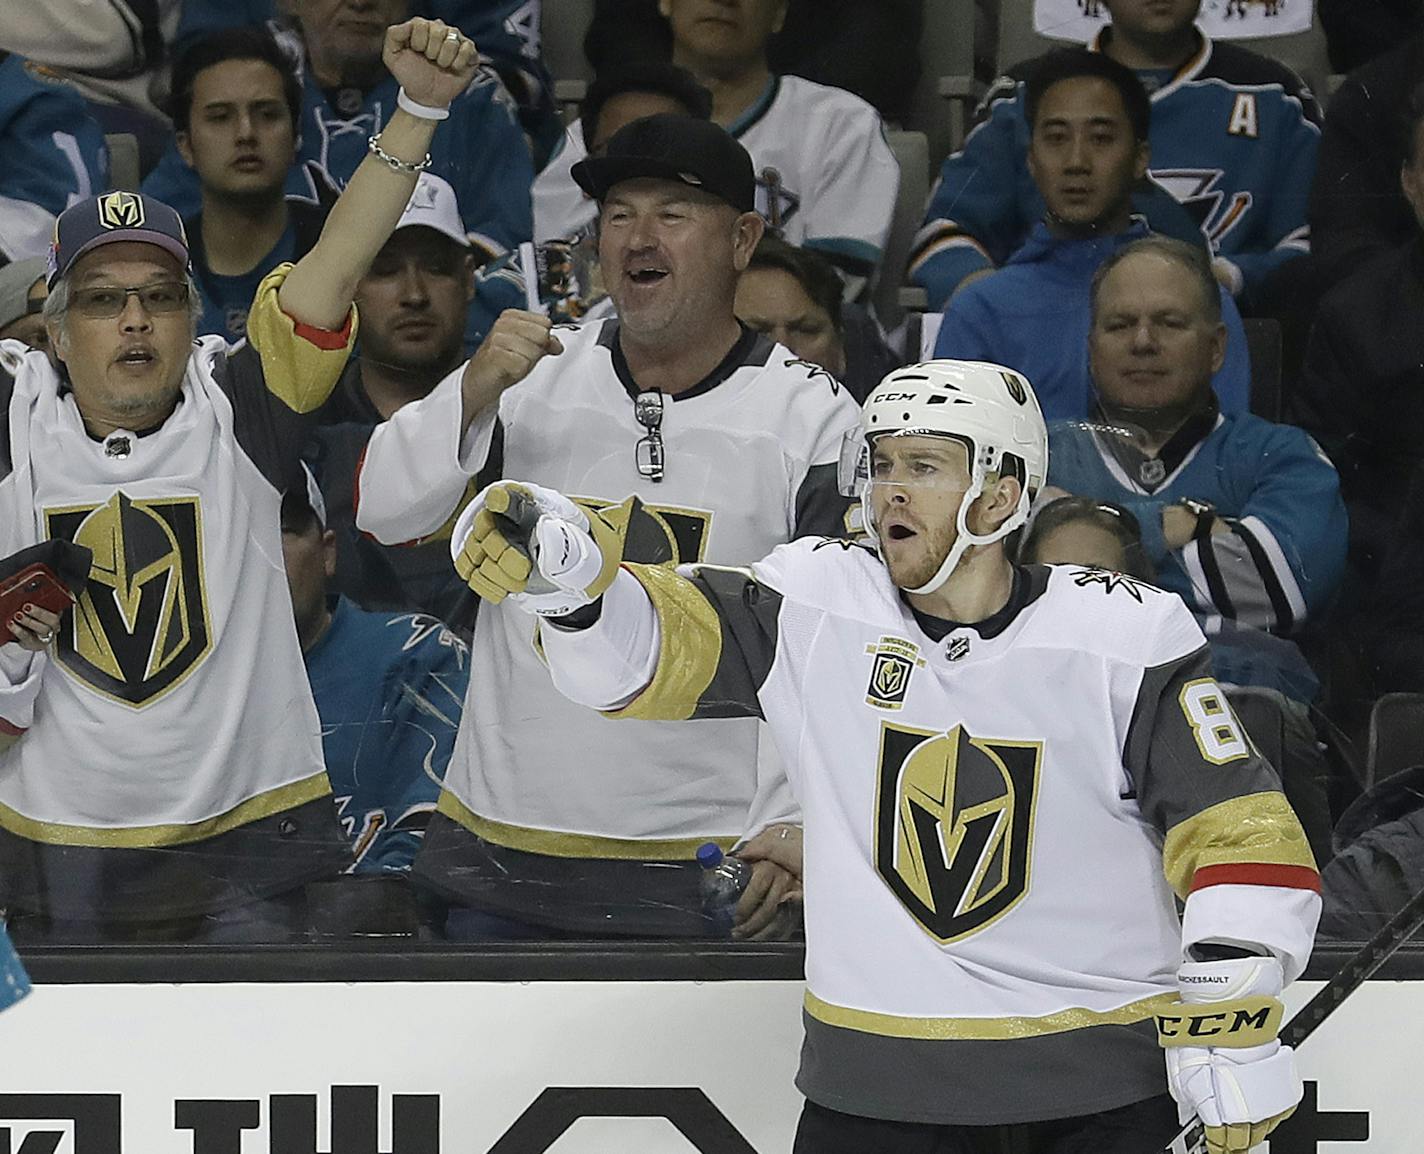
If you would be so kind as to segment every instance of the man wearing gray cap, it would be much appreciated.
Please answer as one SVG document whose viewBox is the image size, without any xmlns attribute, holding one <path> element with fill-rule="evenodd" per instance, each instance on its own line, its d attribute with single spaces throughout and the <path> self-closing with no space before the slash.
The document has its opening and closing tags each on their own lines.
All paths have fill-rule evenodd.
<svg viewBox="0 0 1424 1154">
<path fill-rule="evenodd" d="M 763 232 L 750 157 L 719 125 L 685 116 L 657 115 L 627 124 L 574 172 L 601 209 L 599 256 L 617 316 L 582 328 L 559 326 L 532 312 L 506 311 L 474 358 L 422 400 L 406 406 L 374 431 L 358 481 L 357 525 L 386 542 L 400 542 L 444 532 L 470 486 L 508 475 L 559 488 L 624 525 L 632 552 L 650 561 L 741 563 L 799 534 L 844 532 L 846 510 L 834 476 L 843 434 L 858 423 L 857 409 L 830 375 L 740 324 L 733 313 L 736 282 Z M 469 909 L 452 914 L 452 933 L 700 935 L 710 932 L 698 901 L 697 848 L 710 840 L 727 848 L 774 823 L 799 820 L 782 767 L 754 721 L 706 721 L 694 741 L 665 722 L 612 723 L 561 698 L 538 659 L 527 615 L 486 604 L 476 620 L 469 693 L 445 788 L 416 866 L 417 874 Z M 760 862 L 740 910 L 741 934 L 771 931 L 793 879 L 770 862 Z"/>
<path fill-rule="evenodd" d="M 0 267 L 0 340 L 12 340 L 21 342 L 31 348 L 45 348 L 48 342 L 42 312 L 47 293 L 45 281 L 46 260 L 37 257 L 19 261 Z"/>
<path fill-rule="evenodd" d="M 79 202 L 61 214 L 55 229 L 45 315 L 55 361 L 33 350 L 0 379 L 0 558 L 46 542 L 70 542 L 93 552 L 88 582 L 71 611 L 25 604 L 7 620 L 0 674 L 0 899 L 18 932 L 82 940 L 205 939 L 299 935 L 307 922 L 299 887 L 310 879 L 339 872 L 351 859 L 333 812 L 316 711 L 305 680 L 282 567 L 279 506 L 311 413 L 327 398 L 355 340 L 354 290 L 408 200 L 444 108 L 468 85 L 477 61 L 474 44 L 439 22 L 417 19 L 387 30 L 384 59 L 404 87 L 400 109 L 376 136 L 317 244 L 299 263 L 275 268 L 259 287 L 249 316 L 248 343 L 230 350 L 219 336 L 193 341 L 198 305 L 184 229 L 174 210 L 148 197 L 120 191 Z"/>
</svg>

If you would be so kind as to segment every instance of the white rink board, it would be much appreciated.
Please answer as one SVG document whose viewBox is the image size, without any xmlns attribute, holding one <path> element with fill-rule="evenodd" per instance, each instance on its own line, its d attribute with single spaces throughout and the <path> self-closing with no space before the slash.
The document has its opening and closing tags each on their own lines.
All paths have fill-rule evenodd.
<svg viewBox="0 0 1424 1154">
<path fill-rule="evenodd" d="M 710 1152 L 789 1152 L 801 1101 L 792 1084 L 800 1042 L 800 982 L 752 982 L 425 983 L 45 986 L 0 1018 L 0 1151 L 64 1154 L 208 1154 L 225 1148 L 175 1125 L 177 1101 L 250 1103 L 252 1127 L 232 1129 L 234 1154 L 539 1154 L 684 1154 L 700 1149 L 660 1118 L 588 1117 L 551 1138 L 506 1137 L 506 1133 L 548 1087 L 697 1088 L 742 1136 L 702 1146 Z M 1283 1154 L 1406 1154 L 1424 1150 L 1424 1113 L 1417 1104 L 1424 1040 L 1424 983 L 1368 983 L 1309 1041 L 1300 1055 L 1304 1076 L 1316 1082 L 1323 1127 L 1361 1125 L 1338 1112 L 1368 1112 L 1369 1142 L 1316 1141 Z M 374 1146 L 332 1149 L 331 1086 L 370 1086 L 379 1112 Z M 102 1104 L 121 1118 L 122 1143 L 104 1126 L 84 1132 L 39 1112 L 56 1104 L 31 1095 L 108 1095 Z M 393 1095 L 439 1095 L 438 1147 L 411 1133 L 392 1137 Z M 316 1144 L 273 1134 L 271 1095 L 311 1095 Z M 1292 1010 L 1316 987 L 1303 983 L 1289 991 Z M 638 1098 L 644 1104 L 672 1101 L 661 1091 Z"/>
</svg>

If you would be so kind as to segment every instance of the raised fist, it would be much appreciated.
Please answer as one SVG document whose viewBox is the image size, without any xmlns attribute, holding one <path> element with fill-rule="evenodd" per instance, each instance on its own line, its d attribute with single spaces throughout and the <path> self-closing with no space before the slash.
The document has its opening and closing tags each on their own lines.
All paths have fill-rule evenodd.
<svg viewBox="0 0 1424 1154">
<path fill-rule="evenodd" d="M 446 108 L 470 85 L 478 63 L 478 51 L 473 41 L 442 21 L 416 17 L 387 29 L 382 61 L 412 101 L 436 108 Z"/>
</svg>

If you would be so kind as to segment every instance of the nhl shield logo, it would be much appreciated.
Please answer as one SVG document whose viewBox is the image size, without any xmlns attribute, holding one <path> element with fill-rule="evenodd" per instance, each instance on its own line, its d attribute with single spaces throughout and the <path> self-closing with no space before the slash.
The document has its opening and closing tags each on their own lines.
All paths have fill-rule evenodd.
<svg viewBox="0 0 1424 1154">
<path fill-rule="evenodd" d="M 68 673 L 107 697 L 140 709 L 181 683 L 211 652 L 212 638 L 203 572 L 201 511 L 197 497 L 132 499 L 120 490 L 103 505 L 47 510 L 48 536 L 88 546 L 94 554 L 88 585 L 56 637 L 55 658 Z"/>
<path fill-rule="evenodd" d="M 874 657 L 865 702 L 880 709 L 898 710 L 902 707 L 911 676 L 915 668 L 923 666 L 926 662 L 919 655 L 918 647 L 908 640 L 894 637 L 882 637 L 877 645 L 867 646 L 866 653 Z"/>
<path fill-rule="evenodd" d="M 1043 743 L 972 737 L 961 725 L 946 732 L 916 729 L 882 721 L 878 772 L 874 854 L 877 873 L 924 930 L 941 943 L 956 941 L 984 929 L 1012 910 L 1029 891 L 1036 806 L 1043 756 Z"/>
<path fill-rule="evenodd" d="M 144 225 L 145 215 L 142 199 L 134 193 L 122 191 L 116 191 L 100 197 L 98 201 L 99 222 L 105 228 L 110 230 L 136 228 Z"/>
</svg>

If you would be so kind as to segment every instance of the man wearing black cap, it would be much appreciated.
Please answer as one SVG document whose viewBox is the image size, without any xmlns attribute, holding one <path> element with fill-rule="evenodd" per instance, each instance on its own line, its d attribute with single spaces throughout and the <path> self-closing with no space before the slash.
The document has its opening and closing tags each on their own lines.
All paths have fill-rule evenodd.
<svg viewBox="0 0 1424 1154">
<path fill-rule="evenodd" d="M 166 204 L 125 191 L 85 200 L 66 210 L 55 226 L 45 316 L 56 365 L 36 350 L 0 377 L 0 558 L 47 540 L 72 542 L 93 551 L 91 575 L 71 612 L 26 603 L 11 616 L 0 652 L 0 733 L 12 739 L 0 756 L 0 900 L 19 932 L 88 940 L 164 938 L 214 939 L 301 933 L 306 915 L 293 893 L 308 879 L 337 872 L 352 860 L 336 822 L 282 569 L 279 504 L 310 414 L 328 397 L 355 338 L 354 289 L 407 203 L 442 111 L 468 84 L 477 60 L 473 43 L 438 22 L 414 20 L 387 31 L 384 58 L 404 86 L 401 109 L 375 138 L 317 244 L 296 266 L 280 265 L 260 285 L 249 317 L 248 344 L 230 351 L 220 337 L 193 338 L 199 305 L 181 220 Z"/>
<path fill-rule="evenodd" d="M 844 532 L 846 503 L 837 493 L 835 468 L 843 433 L 857 424 L 857 408 L 830 375 L 740 324 L 732 311 L 737 281 L 764 229 L 754 210 L 755 182 L 748 153 L 720 127 L 695 117 L 660 115 L 634 121 L 612 136 L 604 153 L 575 167 L 581 186 L 600 203 L 600 260 L 617 316 L 582 328 L 557 327 L 534 313 L 507 311 L 465 369 L 376 429 L 359 478 L 358 526 L 386 542 L 406 541 L 440 531 L 469 486 L 511 475 L 575 494 L 588 506 L 625 514 L 630 549 L 645 559 L 737 564 L 800 534 Z M 676 727 L 651 722 L 616 725 L 567 703 L 554 689 L 535 651 L 528 616 L 487 604 L 476 622 L 469 695 L 441 799 L 415 870 L 467 909 L 451 916 L 453 933 L 701 935 L 708 931 L 697 898 L 696 849 L 709 840 L 728 847 L 771 824 L 798 819 L 781 767 L 753 721 L 709 721 L 691 741 Z M 793 880 L 770 862 L 759 863 L 741 910 L 744 936 L 769 930 Z"/>
</svg>

